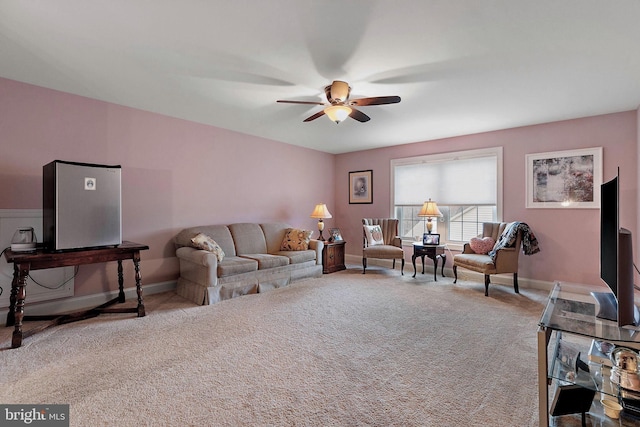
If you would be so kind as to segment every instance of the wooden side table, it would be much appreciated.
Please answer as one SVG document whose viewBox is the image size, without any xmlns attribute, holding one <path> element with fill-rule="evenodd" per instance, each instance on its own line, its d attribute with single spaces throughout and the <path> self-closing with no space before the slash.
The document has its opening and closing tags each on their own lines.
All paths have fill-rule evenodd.
<svg viewBox="0 0 640 427">
<path fill-rule="evenodd" d="M 346 242 L 342 240 L 342 241 L 329 242 L 325 241 L 322 255 L 323 269 L 323 273 L 327 274 L 346 269 L 344 260 L 345 256 L 345 246 Z"/>
<path fill-rule="evenodd" d="M 445 245 L 424 245 L 418 242 L 413 242 L 413 249 L 412 262 L 414 270 L 414 274 L 413 277 L 415 278 L 417 273 L 415 261 L 417 257 L 421 257 L 423 267 L 422 274 L 424 274 L 424 257 L 426 256 L 434 261 L 434 281 L 437 281 L 437 276 L 438 260 L 442 259 L 442 268 L 441 273 L 444 278 L 444 267 L 446 262 Z"/>
<path fill-rule="evenodd" d="M 14 264 L 14 272 L 10 300 L 10 304 L 6 326 L 15 326 L 12 338 L 12 348 L 20 347 L 24 338 L 49 327 L 94 317 L 102 313 L 136 313 L 139 318 L 145 316 L 145 308 L 143 303 L 140 268 L 140 251 L 150 249 L 147 245 L 124 241 L 121 245 L 114 247 L 58 252 L 46 252 L 40 249 L 35 252 L 14 252 L 8 249 L 5 253 L 6 261 Z M 96 263 L 111 262 L 118 261 L 118 273 L 119 293 L 117 297 L 95 308 L 65 315 L 25 316 L 24 311 L 26 296 L 26 281 L 30 271 L 34 270 Z M 134 265 L 137 296 L 137 306 L 124 308 L 107 308 L 111 305 L 125 302 L 124 284 L 122 260 L 132 259 Z M 51 320 L 48 324 L 23 332 L 23 320 Z"/>
</svg>

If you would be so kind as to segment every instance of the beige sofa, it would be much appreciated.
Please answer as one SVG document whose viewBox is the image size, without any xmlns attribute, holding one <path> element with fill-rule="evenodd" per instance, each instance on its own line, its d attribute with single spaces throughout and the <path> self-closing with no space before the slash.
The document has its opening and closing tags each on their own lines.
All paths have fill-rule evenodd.
<svg viewBox="0 0 640 427">
<path fill-rule="evenodd" d="M 325 243 L 310 239 L 307 250 L 281 250 L 281 246 L 287 230 L 294 227 L 284 223 L 238 223 L 227 225 L 209 225 L 193 227 L 182 230 L 173 240 L 180 266 L 180 275 L 177 285 L 178 294 L 198 304 L 206 305 L 243 295 L 258 293 L 288 285 L 291 281 L 303 278 L 322 276 L 322 251 Z M 216 242 L 225 253 L 221 263 L 215 253 L 193 247 L 192 238 L 200 233 L 209 236 Z"/>
</svg>

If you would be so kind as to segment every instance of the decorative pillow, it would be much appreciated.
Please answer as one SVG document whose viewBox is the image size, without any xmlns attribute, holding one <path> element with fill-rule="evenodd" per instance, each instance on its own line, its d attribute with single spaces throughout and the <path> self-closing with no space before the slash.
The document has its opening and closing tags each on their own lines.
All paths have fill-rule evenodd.
<svg viewBox="0 0 640 427">
<path fill-rule="evenodd" d="M 384 240 L 381 227 L 378 225 L 371 225 L 373 226 L 363 225 L 368 244 L 368 246 L 382 245 L 384 244 Z"/>
<path fill-rule="evenodd" d="M 298 229 L 292 228 L 288 228 L 285 233 L 284 239 L 283 239 L 280 250 L 285 251 L 297 251 L 308 250 L 310 238 L 313 232 L 308 230 Z"/>
<path fill-rule="evenodd" d="M 493 248 L 495 244 L 495 240 L 490 237 L 478 238 L 480 237 L 475 237 L 470 239 L 469 245 L 474 252 L 478 254 L 488 254 Z"/>
<path fill-rule="evenodd" d="M 223 261 L 225 254 L 221 247 L 209 236 L 203 233 L 199 233 L 191 239 L 192 245 L 196 248 L 211 252 L 215 254 L 219 262 Z"/>
</svg>

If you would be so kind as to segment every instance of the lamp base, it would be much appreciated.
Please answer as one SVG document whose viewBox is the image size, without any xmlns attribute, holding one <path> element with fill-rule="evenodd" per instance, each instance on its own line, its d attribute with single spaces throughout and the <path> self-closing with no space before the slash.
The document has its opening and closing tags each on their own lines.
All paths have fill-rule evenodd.
<svg viewBox="0 0 640 427">
<path fill-rule="evenodd" d="M 325 225 L 322 218 L 319 218 L 318 221 L 319 238 L 318 240 L 323 241 L 325 241 L 323 237 L 322 233 L 325 227 Z"/>
</svg>

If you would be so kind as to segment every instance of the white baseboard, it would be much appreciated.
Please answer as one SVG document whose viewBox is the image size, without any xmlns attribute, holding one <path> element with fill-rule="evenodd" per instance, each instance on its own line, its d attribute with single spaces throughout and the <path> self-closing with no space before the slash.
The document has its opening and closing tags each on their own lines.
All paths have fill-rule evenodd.
<svg viewBox="0 0 640 427">
<path fill-rule="evenodd" d="M 526 278 L 518 276 L 518 283 L 520 289 L 528 289 L 543 290 L 549 292 L 554 288 L 554 282 L 544 281 Z M 462 269 L 458 269 L 458 279 L 484 283 L 484 275 L 473 271 Z M 513 274 L 500 274 L 491 276 L 491 282 L 495 284 L 500 284 L 509 286 L 513 286 Z M 392 260 L 380 259 L 367 259 L 367 265 L 370 266 L 374 265 L 388 268 L 392 268 L 393 264 Z M 345 262 L 351 264 L 362 265 L 362 257 L 350 254 L 345 254 Z M 413 275 L 413 267 L 411 261 L 405 261 L 405 275 L 409 274 Z M 433 274 L 433 265 L 430 261 L 425 261 L 425 274 Z M 445 275 L 448 277 L 453 277 L 453 272 L 451 267 L 445 267 Z M 416 262 L 416 267 L 421 274 L 421 262 Z M 400 270 L 400 262 L 396 260 L 396 270 Z M 439 264 L 438 271 L 441 268 Z"/>
<path fill-rule="evenodd" d="M 43 302 L 30 304 L 27 297 L 27 303 L 25 309 L 25 315 L 43 315 L 67 313 L 96 307 L 117 297 L 119 292 L 118 289 L 107 293 L 102 293 Z M 176 289 L 177 281 L 169 281 L 145 285 L 143 285 L 143 297 L 149 295 Z M 137 298 L 136 287 L 125 288 L 125 296 L 128 300 Z M 0 318 L 5 319 L 8 312 L 8 308 L 4 308 L 0 313 Z"/>
</svg>

